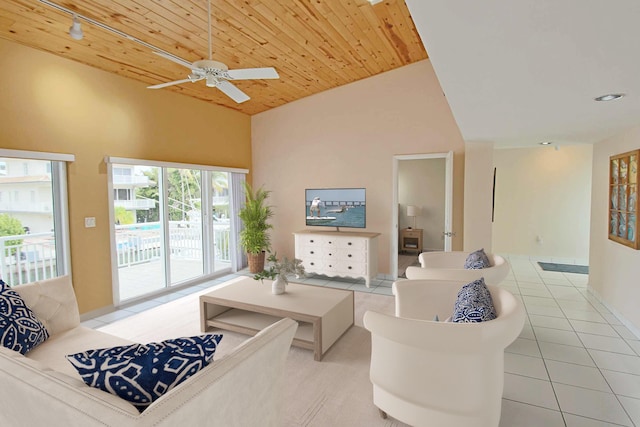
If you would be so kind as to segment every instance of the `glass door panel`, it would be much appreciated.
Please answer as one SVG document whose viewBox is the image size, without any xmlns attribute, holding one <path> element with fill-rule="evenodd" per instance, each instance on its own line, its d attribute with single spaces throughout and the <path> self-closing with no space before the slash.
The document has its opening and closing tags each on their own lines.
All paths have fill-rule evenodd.
<svg viewBox="0 0 640 427">
<path fill-rule="evenodd" d="M 202 212 L 202 197 L 201 174 L 200 170 L 187 169 L 167 168 L 167 195 L 169 242 L 169 260 L 170 284 L 174 285 L 203 275 L 204 271 Z"/>
<path fill-rule="evenodd" d="M 53 193 L 54 185 L 58 185 L 52 177 L 52 161 L 12 158 L 0 158 L 0 277 L 10 286 L 49 278 L 57 276 L 56 234 L 54 216 L 60 214 L 61 207 L 55 207 Z"/>
<path fill-rule="evenodd" d="M 213 252 L 213 273 L 231 268 L 231 256 L 230 241 L 231 233 L 230 216 L 229 173 L 225 172 L 214 171 L 211 175 L 212 210 Z"/>
<path fill-rule="evenodd" d="M 141 296 L 165 288 L 164 252 L 162 218 L 162 206 L 160 199 L 159 183 L 161 183 L 161 168 L 129 165 L 113 165 L 113 176 L 116 252 L 119 281 L 119 296 L 121 301 Z"/>
</svg>

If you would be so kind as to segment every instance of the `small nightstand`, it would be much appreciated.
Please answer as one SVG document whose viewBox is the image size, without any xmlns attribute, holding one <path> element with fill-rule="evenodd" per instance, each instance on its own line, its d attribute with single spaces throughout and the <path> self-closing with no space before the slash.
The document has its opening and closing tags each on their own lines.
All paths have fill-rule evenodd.
<svg viewBox="0 0 640 427">
<path fill-rule="evenodd" d="M 417 251 L 421 254 L 423 247 L 423 229 L 411 229 L 408 228 L 400 230 L 400 252 L 409 251 Z"/>
</svg>

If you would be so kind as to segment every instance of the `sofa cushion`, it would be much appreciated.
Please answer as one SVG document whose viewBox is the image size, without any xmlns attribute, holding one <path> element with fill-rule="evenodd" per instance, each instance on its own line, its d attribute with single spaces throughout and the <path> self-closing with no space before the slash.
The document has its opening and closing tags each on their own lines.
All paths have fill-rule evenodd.
<svg viewBox="0 0 640 427">
<path fill-rule="evenodd" d="M 468 255 L 465 261 L 464 268 L 467 269 L 480 269 L 487 268 L 491 266 L 490 262 L 483 248 L 473 252 Z"/>
<path fill-rule="evenodd" d="M 49 337 L 49 333 L 45 327 L 26 304 L 18 293 L 0 280 L 0 341 L 1 345 L 12 350 L 25 354 L 43 342 Z"/>
<path fill-rule="evenodd" d="M 141 412 L 154 401 L 210 363 L 218 344 L 222 338 L 222 334 L 209 334 L 205 335 L 167 340 L 159 343 L 139 344 L 92 350 L 66 356 L 87 385 L 101 389 L 129 401 Z"/>
<path fill-rule="evenodd" d="M 454 307 L 454 311 L 452 318 L 452 322 L 481 322 L 495 319 L 497 316 L 490 292 L 486 286 L 483 277 L 468 284 L 464 285 L 458 294 Z"/>
<path fill-rule="evenodd" d="M 76 327 L 80 324 L 80 317 L 75 294 L 70 276 L 66 275 L 54 278 L 38 281 L 16 286 L 13 288 L 21 297 L 47 329 L 50 335 L 53 336 Z"/>
</svg>

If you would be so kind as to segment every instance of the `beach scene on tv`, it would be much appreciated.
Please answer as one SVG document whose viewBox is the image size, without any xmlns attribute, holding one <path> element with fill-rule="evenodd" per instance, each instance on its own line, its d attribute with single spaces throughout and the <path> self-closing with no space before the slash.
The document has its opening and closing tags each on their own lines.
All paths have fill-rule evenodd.
<svg viewBox="0 0 640 427">
<path fill-rule="evenodd" d="M 366 228 L 366 200 L 364 188 L 341 188 L 339 189 L 308 189 L 305 191 L 306 207 L 306 226 L 326 226 L 360 228 Z"/>
</svg>

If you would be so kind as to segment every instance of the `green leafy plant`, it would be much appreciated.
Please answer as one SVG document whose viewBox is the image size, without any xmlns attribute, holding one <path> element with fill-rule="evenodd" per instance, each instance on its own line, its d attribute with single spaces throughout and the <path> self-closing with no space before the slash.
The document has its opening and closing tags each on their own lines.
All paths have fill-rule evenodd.
<svg viewBox="0 0 640 427">
<path fill-rule="evenodd" d="M 127 211 L 125 207 L 119 206 L 114 207 L 114 215 L 116 220 L 116 224 L 126 225 L 127 224 L 131 224 L 135 223 L 135 216 L 133 212 Z"/>
<path fill-rule="evenodd" d="M 17 219 L 7 214 L 0 214 L 0 236 L 13 236 L 24 235 L 25 233 L 22 223 Z M 24 239 L 13 239 L 11 240 L 6 240 L 4 245 L 10 247 L 10 254 L 12 255 L 16 253 L 17 247 L 21 245 Z M 3 255 L 8 255 L 8 253 Z"/>
<path fill-rule="evenodd" d="M 266 221 L 274 215 L 271 206 L 267 205 L 266 201 L 269 196 L 270 191 L 265 190 L 261 187 L 254 192 L 250 184 L 244 182 L 246 199 L 245 204 L 240 210 L 238 215 L 243 222 L 244 226 L 240 233 L 240 245 L 244 248 L 247 253 L 257 254 L 270 248 L 270 237 L 267 231 L 274 227 Z"/>
<path fill-rule="evenodd" d="M 297 277 L 304 276 L 305 272 L 305 268 L 302 264 L 302 260 L 295 258 L 291 259 L 284 257 L 279 261 L 276 253 L 271 253 L 267 259 L 270 264 L 269 267 L 261 272 L 254 275 L 254 280 L 274 279 L 279 276 L 287 282 L 286 274 L 295 274 Z"/>
</svg>

